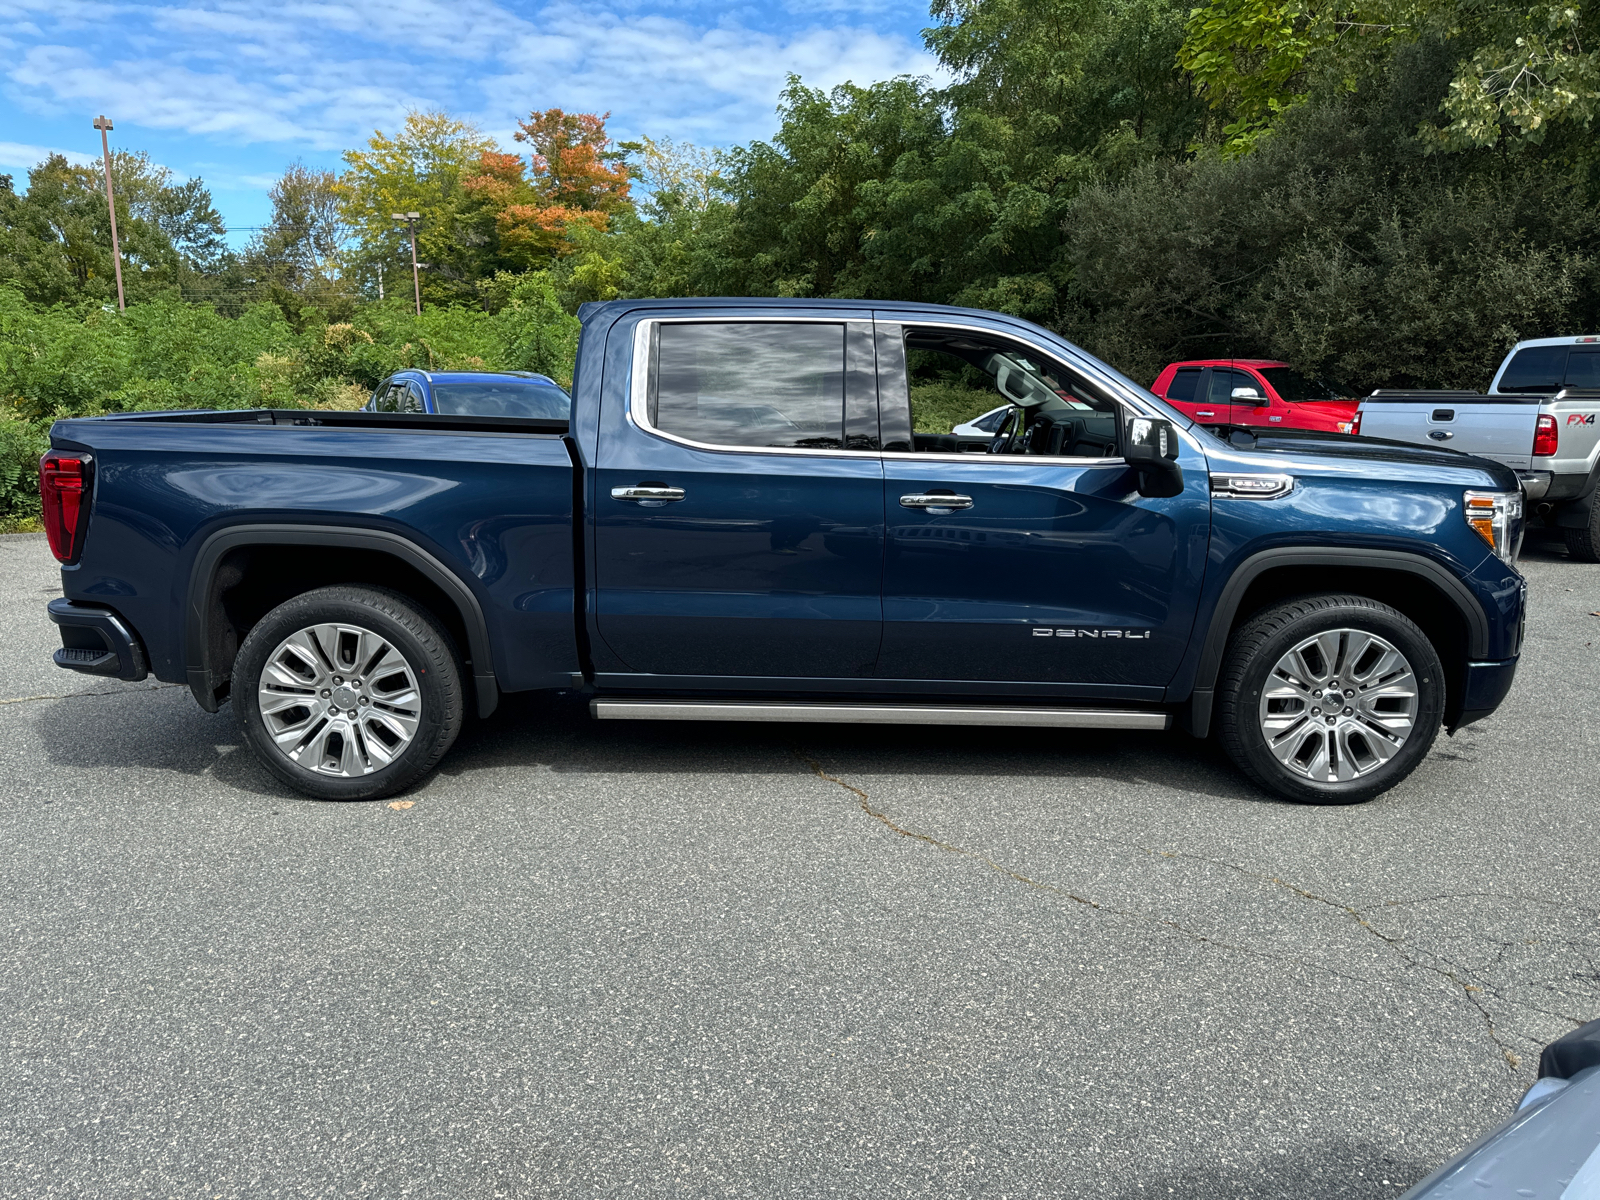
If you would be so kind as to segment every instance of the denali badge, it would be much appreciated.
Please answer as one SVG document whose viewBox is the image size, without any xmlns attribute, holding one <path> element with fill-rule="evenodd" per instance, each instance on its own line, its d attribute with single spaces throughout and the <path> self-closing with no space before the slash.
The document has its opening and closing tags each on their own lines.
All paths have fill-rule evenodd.
<svg viewBox="0 0 1600 1200">
<path fill-rule="evenodd" d="M 1133 640 L 1150 639 L 1152 630 L 1135 630 L 1075 627 L 1073 628 L 1032 628 L 1032 635 L 1036 637 L 1099 638 Z"/>
</svg>

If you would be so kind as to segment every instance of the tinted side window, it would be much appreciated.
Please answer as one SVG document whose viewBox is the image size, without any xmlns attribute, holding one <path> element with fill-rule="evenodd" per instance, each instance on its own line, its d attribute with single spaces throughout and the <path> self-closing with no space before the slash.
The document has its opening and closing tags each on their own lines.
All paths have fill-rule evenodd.
<svg viewBox="0 0 1600 1200">
<path fill-rule="evenodd" d="M 843 444 L 845 357 L 845 326 L 839 323 L 750 323 L 662 324 L 656 329 L 655 368 L 648 400 L 649 422 L 662 432 L 693 441 L 718 445 L 793 448 L 840 448 Z"/>
<path fill-rule="evenodd" d="M 1561 386 L 1568 352 L 1567 346 L 1528 347 L 1517 353 L 1507 367 L 1498 385 L 1498 391 L 1505 393 L 1521 392 L 1534 393 L 1554 392 Z"/>
<path fill-rule="evenodd" d="M 436 410 L 441 414 L 498 416 L 566 420 L 570 414 L 570 398 L 556 386 L 530 382 L 509 382 L 433 383 L 433 397 Z"/>
<path fill-rule="evenodd" d="M 386 382 L 375 393 L 372 407 L 375 411 L 384 412 L 392 412 L 396 411 L 394 395 L 394 388 Z"/>
<path fill-rule="evenodd" d="M 1570 352 L 1565 371 L 1565 386 L 1575 388 L 1600 389 L 1600 349 L 1575 349 Z"/>
<path fill-rule="evenodd" d="M 1259 393 L 1262 389 L 1254 378 L 1242 372 L 1220 368 L 1213 368 L 1207 395 L 1207 403 L 1213 405 L 1226 406 L 1232 403 L 1232 391 L 1236 388 L 1248 387 L 1253 388 Z"/>
<path fill-rule="evenodd" d="M 419 385 L 412 383 L 407 385 L 403 393 L 398 398 L 398 408 L 400 412 L 415 413 L 425 413 L 425 405 Z"/>
<path fill-rule="evenodd" d="M 1193 403 L 1203 368 L 1179 368 L 1168 388 L 1167 399 L 1178 403 Z"/>
</svg>

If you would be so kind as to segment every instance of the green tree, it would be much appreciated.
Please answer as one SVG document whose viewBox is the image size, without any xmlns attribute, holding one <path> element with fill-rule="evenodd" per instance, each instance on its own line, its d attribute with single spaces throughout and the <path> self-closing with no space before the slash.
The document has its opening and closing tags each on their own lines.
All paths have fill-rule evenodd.
<svg viewBox="0 0 1600 1200">
<path fill-rule="evenodd" d="M 375 131 L 364 149 L 345 152 L 346 171 L 340 177 L 337 188 L 342 213 L 358 242 L 349 264 L 367 292 L 377 293 L 381 280 L 386 290 L 410 294 L 410 246 L 404 229 L 396 226 L 392 213 L 417 211 L 422 215 L 417 227 L 417 255 L 428 266 L 422 276 L 424 300 L 435 303 L 475 303 L 477 284 L 494 269 L 484 252 L 491 244 L 481 207 L 474 202 L 462 184 L 477 168 L 483 154 L 494 149 L 493 141 L 470 124 L 441 112 L 412 110 L 395 136 Z"/>
</svg>

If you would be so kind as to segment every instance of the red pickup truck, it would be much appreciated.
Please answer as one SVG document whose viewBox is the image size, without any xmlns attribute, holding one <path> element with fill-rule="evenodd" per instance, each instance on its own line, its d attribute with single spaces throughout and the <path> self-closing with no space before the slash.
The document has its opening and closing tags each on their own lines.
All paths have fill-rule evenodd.
<svg viewBox="0 0 1600 1200">
<path fill-rule="evenodd" d="M 1353 434 L 1359 400 L 1345 396 L 1342 390 L 1320 380 L 1307 378 L 1282 361 L 1253 359 L 1208 359 L 1173 363 L 1164 368 L 1151 388 L 1154 393 L 1202 424 L 1256 426 L 1274 426 Z"/>
</svg>

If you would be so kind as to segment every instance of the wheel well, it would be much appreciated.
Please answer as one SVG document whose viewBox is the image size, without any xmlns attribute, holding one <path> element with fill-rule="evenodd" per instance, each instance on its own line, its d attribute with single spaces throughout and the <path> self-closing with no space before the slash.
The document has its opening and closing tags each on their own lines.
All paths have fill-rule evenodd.
<svg viewBox="0 0 1600 1200">
<path fill-rule="evenodd" d="M 1453 600 L 1425 578 L 1405 571 L 1342 566 L 1293 566 L 1269 569 L 1250 583 L 1235 613 L 1229 634 L 1264 609 L 1292 597 L 1317 593 L 1356 594 L 1387 604 L 1409 617 L 1429 639 L 1443 664 L 1446 684 L 1446 726 L 1458 716 L 1463 699 L 1469 641 L 1467 623 Z"/>
<path fill-rule="evenodd" d="M 217 565 L 207 599 L 207 663 L 219 688 L 229 680 L 238 648 L 255 624 L 276 606 L 304 592 L 330 585 L 364 585 L 385 587 L 401 593 L 434 616 L 449 633 L 458 657 L 470 667 L 469 640 L 462 614 L 450 597 L 424 574 L 396 556 L 375 550 L 335 546 L 250 544 L 229 550 Z"/>
</svg>

